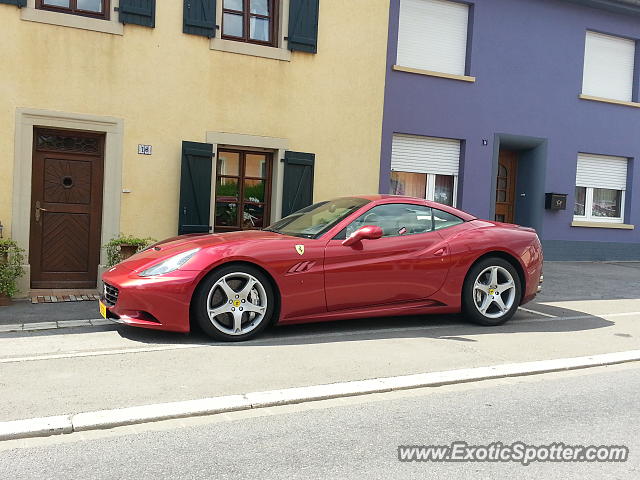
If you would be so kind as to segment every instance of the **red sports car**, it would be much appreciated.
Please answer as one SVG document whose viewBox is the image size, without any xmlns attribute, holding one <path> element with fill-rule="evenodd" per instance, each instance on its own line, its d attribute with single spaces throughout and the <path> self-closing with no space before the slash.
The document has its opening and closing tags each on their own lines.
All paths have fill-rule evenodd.
<svg viewBox="0 0 640 480">
<path fill-rule="evenodd" d="M 217 234 L 187 235 L 169 239 L 155 245 L 108 270 L 103 276 L 104 292 L 100 306 L 103 315 L 118 322 L 146 328 L 186 332 L 196 323 L 209 335 L 219 340 L 240 341 L 256 336 L 272 323 L 287 324 L 367 317 L 463 312 L 471 320 L 483 325 L 498 325 L 507 321 L 520 305 L 532 300 L 540 289 L 543 259 L 541 245 L 534 229 L 483 220 L 451 207 L 415 198 L 385 195 L 370 195 L 339 198 L 314 204 L 278 221 L 266 229 Z"/>
</svg>

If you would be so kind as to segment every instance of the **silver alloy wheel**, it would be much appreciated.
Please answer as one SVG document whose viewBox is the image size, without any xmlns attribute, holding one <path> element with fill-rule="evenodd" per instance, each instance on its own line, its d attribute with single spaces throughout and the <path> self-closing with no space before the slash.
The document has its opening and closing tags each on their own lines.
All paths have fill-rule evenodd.
<svg viewBox="0 0 640 480">
<path fill-rule="evenodd" d="M 478 275 L 474 283 L 473 292 L 473 302 L 478 311 L 485 317 L 495 319 L 502 317 L 511 309 L 514 303 L 516 295 L 516 287 L 515 282 L 510 272 L 503 267 L 494 265 L 486 268 Z"/>
<path fill-rule="evenodd" d="M 264 287 L 258 279 L 248 273 L 240 272 L 234 272 L 223 276 L 212 286 L 207 297 L 207 314 L 214 327 L 225 334 L 238 336 L 251 332 L 261 323 L 265 316 L 267 310 L 268 298 Z"/>
</svg>

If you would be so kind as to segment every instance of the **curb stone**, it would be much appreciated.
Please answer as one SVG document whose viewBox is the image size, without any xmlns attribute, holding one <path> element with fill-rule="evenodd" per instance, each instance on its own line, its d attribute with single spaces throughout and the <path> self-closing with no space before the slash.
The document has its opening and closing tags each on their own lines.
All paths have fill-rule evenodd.
<svg viewBox="0 0 640 480">
<path fill-rule="evenodd" d="M 0 441 L 4 440 L 35 437 L 42 437 L 69 433 L 73 433 L 73 427 L 70 416 L 52 416 L 37 418 L 5 422 L 0 422 Z"/>
<path fill-rule="evenodd" d="M 112 428 L 121 426 L 161 421 L 165 420 L 284 405 L 398 390 L 440 386 L 460 383 L 555 372 L 617 364 L 640 360 L 640 350 L 618 352 L 579 357 L 528 362 L 390 377 L 291 388 L 193 400 L 146 405 L 109 410 L 79 413 L 65 416 L 56 416 L 4 422 L 0 422 L 0 441 L 33 437 L 42 437 L 91 430 Z"/>
<path fill-rule="evenodd" d="M 101 319 L 71 320 L 64 320 L 48 322 L 16 323 L 18 324 L 0 324 L 0 333 L 27 332 L 43 330 L 52 330 L 65 328 L 84 327 L 111 325 L 117 325 L 113 321 L 100 318 Z"/>
</svg>

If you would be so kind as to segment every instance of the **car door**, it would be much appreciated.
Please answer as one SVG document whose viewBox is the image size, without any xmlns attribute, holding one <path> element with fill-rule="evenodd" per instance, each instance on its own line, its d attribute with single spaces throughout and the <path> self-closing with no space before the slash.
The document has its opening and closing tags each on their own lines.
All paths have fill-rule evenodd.
<svg viewBox="0 0 640 480">
<path fill-rule="evenodd" d="M 440 289 L 447 275 L 449 262 L 446 240 L 434 228 L 431 207 L 406 203 L 394 203 L 375 206 L 360 216 L 335 237 L 327 243 L 325 253 L 325 287 L 328 311 L 415 301 L 428 298 Z M 363 240 L 351 246 L 342 246 L 343 239 L 364 225 L 377 225 L 383 229 L 383 237 L 373 240 Z"/>
</svg>

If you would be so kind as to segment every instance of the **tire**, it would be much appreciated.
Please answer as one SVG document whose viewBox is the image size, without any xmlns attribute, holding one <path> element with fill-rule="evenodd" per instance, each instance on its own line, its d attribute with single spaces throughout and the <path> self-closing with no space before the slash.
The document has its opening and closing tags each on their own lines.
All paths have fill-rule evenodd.
<svg viewBox="0 0 640 480">
<path fill-rule="evenodd" d="M 274 288 L 268 278 L 259 269 L 246 265 L 235 265 L 231 264 L 215 270 L 202 280 L 195 293 L 192 304 L 192 315 L 204 332 L 211 337 L 221 341 L 236 342 L 248 340 L 257 336 L 268 327 L 274 315 L 276 304 Z"/>
<path fill-rule="evenodd" d="M 505 323 L 514 315 L 520 303 L 522 292 L 520 277 L 512 264 L 502 258 L 493 257 L 482 260 L 473 266 L 468 273 L 463 286 L 462 299 L 463 312 L 472 322 L 486 326 L 497 326 Z"/>
</svg>

